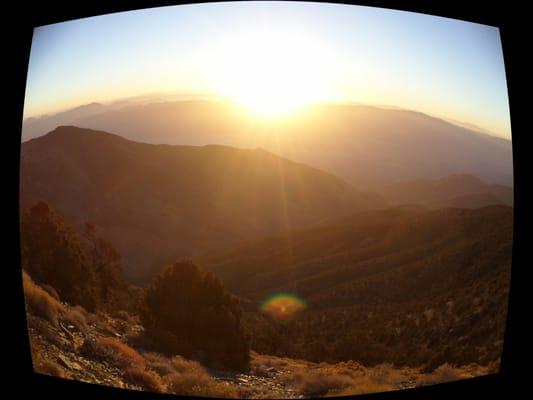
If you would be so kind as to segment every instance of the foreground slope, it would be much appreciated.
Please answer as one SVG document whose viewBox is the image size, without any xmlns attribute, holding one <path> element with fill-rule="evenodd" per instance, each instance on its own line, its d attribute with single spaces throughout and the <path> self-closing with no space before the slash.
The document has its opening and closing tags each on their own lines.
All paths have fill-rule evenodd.
<svg viewBox="0 0 533 400">
<path fill-rule="evenodd" d="M 102 231 L 102 235 L 112 241 L 123 256 L 127 276 L 141 282 L 158 272 L 151 267 L 160 265 L 169 257 L 201 253 L 207 249 L 220 248 L 246 238 L 277 232 L 287 232 L 294 228 L 382 204 L 376 197 L 362 194 L 337 177 L 308 166 L 293 162 L 261 149 L 246 150 L 214 145 L 200 147 L 186 146 L 155 145 L 133 142 L 109 133 L 65 126 L 23 144 L 21 152 L 21 206 L 26 207 L 40 200 L 46 201 L 65 217 L 78 224 L 89 221 Z"/>
<path fill-rule="evenodd" d="M 302 398 L 324 396 L 356 394 L 407 388 L 467 378 L 494 372 L 494 366 L 490 368 L 475 365 L 459 368 L 443 365 L 431 373 L 422 373 L 419 368 L 395 368 L 388 364 L 368 368 L 355 361 L 333 364 L 312 362 L 251 353 L 251 370 L 246 373 L 233 373 L 211 370 L 195 361 L 178 356 L 153 352 L 142 339 L 144 330 L 137 317 L 121 312 L 114 316 L 89 313 L 79 306 L 74 307 L 53 297 L 24 273 L 24 291 L 28 312 L 27 316 L 30 348 L 35 372 L 46 375 L 121 388 L 199 397 L 232 398 Z"/>
</svg>

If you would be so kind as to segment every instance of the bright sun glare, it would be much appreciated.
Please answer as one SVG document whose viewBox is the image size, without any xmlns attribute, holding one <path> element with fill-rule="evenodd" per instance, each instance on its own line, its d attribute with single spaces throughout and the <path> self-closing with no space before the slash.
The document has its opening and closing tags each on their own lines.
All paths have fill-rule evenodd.
<svg viewBox="0 0 533 400">
<path fill-rule="evenodd" d="M 221 72 L 219 84 L 219 90 L 230 99 L 254 114 L 264 117 L 278 117 L 297 111 L 322 99 L 324 94 L 325 61 L 318 52 L 319 46 L 306 35 L 292 31 L 265 32 L 259 30 L 239 35 L 221 48 Z"/>
</svg>

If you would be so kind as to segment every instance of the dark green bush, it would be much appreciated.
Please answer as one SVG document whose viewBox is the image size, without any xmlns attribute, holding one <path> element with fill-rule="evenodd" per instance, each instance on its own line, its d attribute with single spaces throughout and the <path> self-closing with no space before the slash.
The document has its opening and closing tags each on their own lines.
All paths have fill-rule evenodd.
<svg viewBox="0 0 533 400">
<path fill-rule="evenodd" d="M 241 311 L 238 300 L 225 291 L 220 280 L 211 273 L 204 271 L 190 260 L 177 262 L 159 275 L 146 290 L 144 298 L 144 305 L 141 311 L 141 319 L 148 335 L 152 337 L 161 352 L 176 354 L 195 359 L 213 368 L 240 370 L 247 370 L 249 366 L 249 344 L 241 323 Z"/>
<path fill-rule="evenodd" d="M 55 298 L 73 305 L 81 305 L 87 310 L 93 312 L 100 310 L 112 311 L 120 309 L 133 310 L 138 307 L 138 295 L 135 290 L 127 285 L 122 278 L 122 268 L 121 257 L 109 242 L 97 236 L 92 225 L 86 224 L 85 235 L 78 234 L 65 224 L 61 218 L 44 202 L 39 202 L 21 214 L 21 253 L 23 266 L 33 278 Z"/>
</svg>

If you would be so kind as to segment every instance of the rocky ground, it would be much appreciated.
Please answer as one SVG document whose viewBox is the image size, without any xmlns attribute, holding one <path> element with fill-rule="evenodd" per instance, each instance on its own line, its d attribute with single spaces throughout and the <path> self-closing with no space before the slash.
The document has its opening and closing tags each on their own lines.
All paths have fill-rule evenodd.
<svg viewBox="0 0 533 400">
<path fill-rule="evenodd" d="M 395 368 L 389 365 L 384 365 L 368 368 L 352 361 L 338 364 L 318 363 L 251 353 L 251 371 L 246 374 L 235 374 L 207 369 L 195 362 L 178 357 L 170 357 L 144 350 L 141 345 L 143 329 L 135 318 L 125 315 L 119 318 L 103 314 L 98 315 L 90 314 L 78 307 L 72 308 L 63 303 L 63 311 L 56 323 L 28 313 L 29 336 L 35 372 L 81 381 L 136 390 L 145 390 L 204 396 L 244 398 L 299 398 L 344 395 L 410 388 L 422 385 L 466 378 L 487 373 L 489 369 L 477 366 L 458 368 L 444 366 L 430 374 L 422 374 L 419 370 L 410 368 Z"/>
</svg>

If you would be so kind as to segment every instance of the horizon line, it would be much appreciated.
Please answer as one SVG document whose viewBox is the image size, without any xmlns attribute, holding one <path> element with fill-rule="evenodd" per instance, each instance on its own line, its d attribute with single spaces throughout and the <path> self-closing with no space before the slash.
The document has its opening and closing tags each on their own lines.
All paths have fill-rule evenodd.
<svg viewBox="0 0 533 400">
<path fill-rule="evenodd" d="M 219 96 L 202 93 L 192 93 L 184 94 L 171 91 L 164 92 L 152 92 L 125 97 L 117 98 L 105 101 L 91 101 L 70 107 L 61 109 L 52 113 L 46 113 L 24 117 L 22 123 L 22 130 L 24 130 L 24 125 L 32 120 L 37 121 L 43 118 L 49 118 L 81 108 L 93 105 L 106 106 L 123 103 L 131 105 L 131 103 L 137 101 L 141 104 L 143 104 L 201 101 L 215 103 L 226 103 L 232 105 L 239 106 L 228 99 Z M 472 132 L 512 142 L 512 137 L 507 137 L 485 128 L 479 126 L 473 123 L 444 117 L 413 109 L 391 104 L 379 103 L 375 103 L 345 100 L 326 100 L 313 103 L 310 107 L 318 106 L 337 105 L 346 105 L 368 107 L 385 110 L 398 111 L 403 111 L 421 114 L 427 116 Z"/>
</svg>

